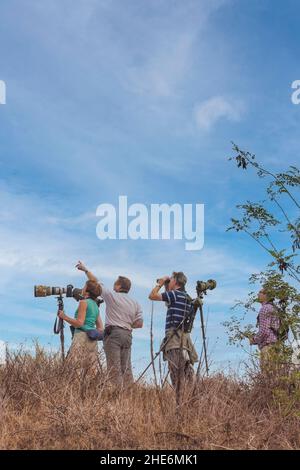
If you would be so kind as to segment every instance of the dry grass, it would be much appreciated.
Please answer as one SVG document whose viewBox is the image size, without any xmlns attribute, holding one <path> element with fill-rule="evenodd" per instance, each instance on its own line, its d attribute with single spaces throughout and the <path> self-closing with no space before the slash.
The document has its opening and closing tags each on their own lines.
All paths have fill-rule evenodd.
<svg viewBox="0 0 300 470">
<path fill-rule="evenodd" d="M 299 400 L 293 391 L 280 389 L 280 400 L 270 389 L 263 379 L 256 375 L 244 383 L 235 378 L 218 374 L 209 378 L 201 378 L 193 395 L 186 395 L 180 408 L 176 409 L 174 393 L 169 384 L 161 390 L 146 384 L 135 385 L 121 393 L 109 387 L 104 371 L 95 375 L 89 373 L 83 378 L 75 368 L 63 367 L 58 356 L 46 354 L 38 346 L 34 357 L 21 352 L 10 356 L 6 365 L 0 371 L 0 412 L 1 418 L 0 449 L 190 449 L 300 449 Z"/>
</svg>

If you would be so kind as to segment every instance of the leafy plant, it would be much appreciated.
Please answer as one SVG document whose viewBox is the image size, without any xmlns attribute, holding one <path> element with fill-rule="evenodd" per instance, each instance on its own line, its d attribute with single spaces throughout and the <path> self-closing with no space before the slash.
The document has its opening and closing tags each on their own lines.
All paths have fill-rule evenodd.
<svg viewBox="0 0 300 470">
<path fill-rule="evenodd" d="M 233 143 L 234 155 L 228 159 L 235 162 L 238 168 L 245 170 L 251 169 L 255 171 L 259 179 L 264 179 L 267 183 L 265 190 L 266 197 L 263 201 L 247 202 L 236 206 L 242 213 L 239 218 L 231 218 L 231 225 L 226 231 L 244 232 L 265 251 L 269 254 L 270 260 L 264 271 L 250 276 L 249 282 L 253 285 L 259 283 L 268 293 L 268 297 L 273 298 L 279 316 L 282 331 L 290 329 L 296 339 L 299 334 L 300 294 L 297 286 L 300 281 L 299 253 L 300 245 L 300 220 L 299 213 L 300 205 L 294 193 L 300 188 L 300 170 L 294 166 L 290 166 L 286 172 L 275 173 L 265 168 L 262 164 L 258 162 L 255 155 L 241 149 Z M 253 333 L 253 325 L 241 326 L 247 313 L 255 311 L 256 296 L 255 292 L 250 292 L 246 300 L 238 302 L 233 308 L 242 307 L 244 313 L 241 318 L 234 316 L 224 324 L 228 331 L 230 344 L 239 344 Z"/>
</svg>

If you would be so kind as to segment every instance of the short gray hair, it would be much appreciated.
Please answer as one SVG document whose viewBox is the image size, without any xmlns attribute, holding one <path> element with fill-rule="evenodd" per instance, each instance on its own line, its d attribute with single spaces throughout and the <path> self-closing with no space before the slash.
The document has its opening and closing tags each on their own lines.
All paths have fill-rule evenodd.
<svg viewBox="0 0 300 470">
<path fill-rule="evenodd" d="M 187 278 L 183 272 L 173 272 L 172 276 L 176 281 L 177 285 L 178 285 L 182 288 L 184 288 L 187 282 Z"/>
</svg>

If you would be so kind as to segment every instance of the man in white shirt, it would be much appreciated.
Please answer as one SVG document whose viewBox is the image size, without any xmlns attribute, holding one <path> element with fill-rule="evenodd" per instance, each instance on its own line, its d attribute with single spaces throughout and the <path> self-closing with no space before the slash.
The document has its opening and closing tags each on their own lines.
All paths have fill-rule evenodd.
<svg viewBox="0 0 300 470">
<path fill-rule="evenodd" d="M 102 282 L 98 280 L 94 274 L 87 269 L 80 260 L 76 266 L 79 270 L 84 271 L 89 280 L 93 280 L 99 282 L 102 288 L 102 296 L 106 305 L 106 309 L 104 339 L 103 343 L 106 357 L 107 367 L 112 382 L 117 385 L 126 385 L 133 382 L 133 378 L 131 362 L 132 329 L 143 327 L 143 323 L 142 310 L 139 303 L 127 295 L 131 287 L 131 281 L 127 278 L 120 275 L 114 284 L 113 290 L 110 290 L 104 286 Z"/>
</svg>

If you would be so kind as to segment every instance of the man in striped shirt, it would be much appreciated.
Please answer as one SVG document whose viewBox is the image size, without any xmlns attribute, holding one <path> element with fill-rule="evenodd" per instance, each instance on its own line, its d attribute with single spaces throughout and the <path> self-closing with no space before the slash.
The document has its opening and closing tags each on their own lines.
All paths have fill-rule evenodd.
<svg viewBox="0 0 300 470">
<path fill-rule="evenodd" d="M 194 375 L 193 365 L 198 359 L 198 357 L 189 334 L 184 331 L 183 324 L 186 313 L 190 310 L 190 303 L 185 288 L 187 279 L 183 272 L 173 272 L 171 277 L 166 276 L 158 280 L 157 284 L 150 293 L 149 298 L 150 300 L 166 302 L 167 307 L 167 311 L 165 327 L 165 337 L 163 343 L 165 345 L 163 349 L 164 355 L 164 359 L 168 361 L 168 365 L 173 386 L 176 392 L 178 398 L 183 386 L 187 382 L 191 383 Z M 162 293 L 159 292 L 164 284 L 166 287 L 166 291 Z"/>
</svg>

